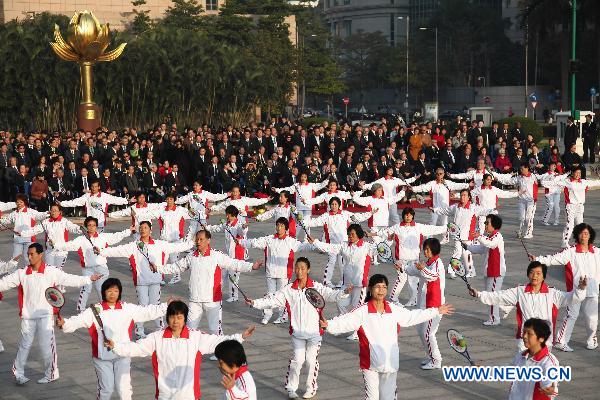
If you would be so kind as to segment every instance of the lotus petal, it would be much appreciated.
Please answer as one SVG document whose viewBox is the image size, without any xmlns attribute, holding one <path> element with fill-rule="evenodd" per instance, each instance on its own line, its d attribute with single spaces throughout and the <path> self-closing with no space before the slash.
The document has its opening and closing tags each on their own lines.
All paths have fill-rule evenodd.
<svg viewBox="0 0 600 400">
<path fill-rule="evenodd" d="M 118 58 L 123 52 L 127 44 L 128 43 L 124 43 L 120 45 L 117 48 L 98 57 L 97 61 L 112 61 Z"/>
<path fill-rule="evenodd" d="M 79 61 L 79 56 L 69 50 L 62 47 L 55 43 L 50 42 L 50 44 L 55 53 L 62 59 L 66 61 L 75 61 L 75 62 Z"/>
</svg>

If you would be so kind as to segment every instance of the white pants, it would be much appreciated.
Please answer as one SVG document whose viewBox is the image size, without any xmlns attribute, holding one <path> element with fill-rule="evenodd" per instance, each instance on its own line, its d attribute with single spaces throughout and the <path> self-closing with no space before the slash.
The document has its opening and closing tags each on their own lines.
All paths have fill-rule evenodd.
<svg viewBox="0 0 600 400">
<path fill-rule="evenodd" d="M 431 320 L 422 323 L 417 326 L 417 331 L 426 350 L 429 358 L 431 362 L 436 363 L 441 363 L 442 357 L 437 342 L 436 335 L 442 316 L 435 317 Z"/>
<path fill-rule="evenodd" d="M 567 307 L 565 316 L 556 337 L 556 342 L 565 345 L 569 343 L 574 326 L 581 309 L 584 317 L 584 323 L 587 335 L 587 345 L 592 344 L 596 338 L 598 322 L 598 296 L 594 296 L 592 297 L 587 297 L 580 303 L 573 304 Z"/>
<path fill-rule="evenodd" d="M 329 287 L 333 283 L 332 281 L 335 268 L 337 263 L 339 267 L 338 269 L 340 273 L 340 278 L 339 282 L 343 280 L 343 258 L 341 254 L 335 254 L 329 253 L 328 261 L 325 267 L 324 273 L 323 284 Z"/>
<path fill-rule="evenodd" d="M 223 279 L 222 288 L 229 287 L 228 296 L 236 301 L 238 300 L 239 292 L 237 288 L 231 281 L 229 278 L 231 276 L 235 283 L 239 285 L 240 272 L 236 272 L 223 268 L 222 271 L 222 281 Z"/>
<path fill-rule="evenodd" d="M 22 243 L 18 242 L 14 242 L 13 245 L 13 249 L 12 258 L 13 258 L 19 255 L 23 255 L 19 261 L 18 259 L 18 263 L 24 262 L 25 266 L 29 264 L 28 255 L 27 253 L 29 245 L 33 244 L 30 242 Z"/>
<path fill-rule="evenodd" d="M 267 293 L 270 294 L 274 293 L 282 288 L 289 283 L 287 278 L 273 278 L 267 277 Z M 268 308 L 263 310 L 263 318 L 269 319 L 272 317 L 274 309 Z M 278 308 L 279 312 L 279 318 L 285 317 L 287 314 L 285 308 Z"/>
<path fill-rule="evenodd" d="M 388 228 L 387 226 L 373 226 L 372 228 L 371 226 L 371 231 L 376 234 L 378 234 L 382 231 Z M 378 253 L 376 250 L 372 256 L 372 265 L 379 265 L 378 257 Z M 388 238 L 387 237 L 379 236 L 384 239 L 382 241 L 389 245 L 390 245 L 390 241 L 386 239 Z M 392 250 L 393 252 L 393 246 L 389 246 Z"/>
<path fill-rule="evenodd" d="M 337 303 L 339 314 L 344 314 L 350 310 L 363 303 L 365 299 L 367 289 L 366 287 L 354 286 L 349 296 L 346 297 L 339 300 Z M 342 289 L 346 289 L 344 285 Z"/>
<path fill-rule="evenodd" d="M 472 254 L 469 250 L 464 249 L 461 244 L 460 240 L 456 240 L 454 244 L 454 249 L 453 253 L 451 257 L 454 258 L 461 259 L 464 266 L 467 274 L 475 276 L 476 272 L 474 266 Z M 449 275 L 455 276 L 455 272 L 448 262 L 447 270 Z M 468 245 L 473 243 L 473 241 L 464 241 L 462 242 Z"/>
<path fill-rule="evenodd" d="M 447 226 L 448 222 L 448 216 L 446 215 L 441 215 L 436 213 L 432 213 L 431 216 L 431 225 L 440 226 Z M 442 240 L 442 243 L 447 243 L 449 240 L 449 235 L 447 231 Z"/>
<path fill-rule="evenodd" d="M 549 223 L 551 216 L 554 211 L 554 222 L 557 223 L 559 222 L 560 210 L 560 192 L 545 195 L 546 201 L 546 209 L 542 219 L 543 223 Z"/>
<path fill-rule="evenodd" d="M 573 232 L 574 226 L 578 224 L 583 223 L 584 211 L 584 204 L 568 204 L 565 206 L 566 220 L 565 227 L 564 227 L 562 240 L 563 242 L 563 247 L 568 247 L 569 241 Z"/>
<path fill-rule="evenodd" d="M 393 203 L 389 205 L 389 226 L 392 226 L 399 223 L 400 221 L 400 217 L 398 213 L 398 205 L 397 203 Z"/>
<path fill-rule="evenodd" d="M 496 292 L 500 291 L 502 286 L 504 276 L 499 276 L 497 277 L 485 277 L 485 290 L 489 292 Z M 490 321 L 500 322 L 500 316 L 499 312 L 500 308 L 496 305 L 491 305 L 488 317 Z"/>
<path fill-rule="evenodd" d="M 297 239 L 300 240 L 300 235 L 303 235 L 304 240 L 306 240 L 306 234 L 304 230 L 301 225 L 302 225 L 302 221 L 297 221 Z M 302 214 L 302 219 L 306 221 L 307 217 L 312 217 L 312 210 L 297 210 L 298 213 Z M 305 227 L 309 235 L 311 231 L 309 227 Z"/>
<path fill-rule="evenodd" d="M 189 229 L 193 236 L 194 235 L 198 232 L 198 231 L 203 229 L 202 225 L 197 220 L 193 219 L 195 220 L 190 220 L 190 222 Z M 207 219 L 200 219 L 201 223 L 205 225 L 206 226 L 207 221 L 205 220 Z"/>
<path fill-rule="evenodd" d="M 308 372 L 306 380 L 306 391 L 315 393 L 318 387 L 317 380 L 319 369 L 318 355 L 322 338 L 319 336 L 308 339 L 299 339 L 293 336 L 291 336 L 293 349 L 292 356 L 289 363 L 285 387 L 287 391 L 297 391 L 299 384 L 299 379 L 302 367 L 305 361 L 308 367 Z"/>
<path fill-rule="evenodd" d="M 161 288 L 160 284 L 156 283 L 157 284 L 145 285 L 140 285 L 136 286 L 136 290 L 138 297 L 139 305 L 143 306 L 152 305 L 160 305 L 160 300 Z M 144 327 L 143 323 L 136 323 L 136 334 L 139 336 L 144 334 Z M 163 321 L 162 317 L 155 320 L 156 327 L 159 329 L 163 327 Z"/>
<path fill-rule="evenodd" d="M 168 259 L 168 263 L 170 264 L 175 263 L 178 261 L 179 257 L 179 253 L 177 252 L 171 252 L 173 253 L 169 253 Z M 181 279 L 181 275 L 180 272 L 174 273 L 172 279 L 177 278 Z M 179 241 L 171 241 L 168 243 L 179 243 Z"/>
<path fill-rule="evenodd" d="M 197 329 L 200 323 L 203 314 L 206 314 L 208 325 L 208 333 L 216 335 L 222 335 L 222 304 L 220 301 L 216 302 L 195 302 L 189 301 L 189 311 L 187 324 L 189 328 Z"/>
<path fill-rule="evenodd" d="M 63 270 L 63 267 L 65 262 L 67 258 L 66 254 L 62 255 L 61 253 L 55 252 L 51 250 L 46 250 L 45 253 L 45 261 L 47 265 L 51 265 L 56 267 L 61 270 Z"/>
<path fill-rule="evenodd" d="M 518 232 L 523 236 L 531 236 L 533 232 L 533 220 L 535 215 L 536 207 L 536 202 L 520 199 L 518 200 L 519 218 L 520 223 Z"/>
<path fill-rule="evenodd" d="M 21 319 L 21 338 L 18 350 L 13 366 L 12 371 L 15 376 L 25 376 L 25 365 L 33 342 L 36 335 L 45 370 L 45 377 L 51 380 L 59 379 L 59 372 L 57 362 L 56 342 L 54 332 L 54 320 L 52 314 L 46 317 L 31 319 Z"/>
<path fill-rule="evenodd" d="M 397 386 L 396 382 L 397 378 L 397 372 L 383 373 L 365 369 L 362 369 L 363 377 L 365 385 L 365 400 L 395 400 L 396 396 Z"/>
<path fill-rule="evenodd" d="M 398 273 L 396 280 L 390 292 L 390 300 L 396 302 L 397 302 L 401 291 L 405 285 L 408 280 L 410 292 L 410 297 L 409 302 L 416 301 L 417 297 L 417 290 L 420 277 L 409 275 L 404 271 Z M 414 266 L 418 260 L 399 260 L 402 264 L 404 269 L 408 266 Z"/>
<path fill-rule="evenodd" d="M 113 392 L 116 389 L 120 400 L 132 400 L 132 389 L 130 371 L 130 358 L 126 357 L 122 357 L 111 360 L 102 360 L 93 356 L 92 362 L 96 371 L 98 385 L 97 400 L 110 400 Z"/>
<path fill-rule="evenodd" d="M 107 265 L 96 265 L 98 266 L 84 267 L 82 273 L 83 276 L 90 276 L 94 274 L 103 274 L 102 278 L 99 279 L 89 284 L 82 286 L 80 290 L 80 293 L 77 304 L 77 310 L 80 312 L 84 310 L 87 306 L 88 299 L 93 287 L 94 287 L 98 295 L 99 301 L 102 301 L 101 287 L 104 282 L 109 276 L 109 271 Z"/>
</svg>

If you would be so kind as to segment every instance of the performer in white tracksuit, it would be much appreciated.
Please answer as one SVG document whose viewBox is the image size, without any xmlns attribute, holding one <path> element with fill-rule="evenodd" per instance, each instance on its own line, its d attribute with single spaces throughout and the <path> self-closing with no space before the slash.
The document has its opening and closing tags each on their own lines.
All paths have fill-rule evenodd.
<svg viewBox="0 0 600 400">
<path fill-rule="evenodd" d="M 97 280 L 102 276 L 97 274 L 87 277 L 66 274 L 54 266 L 46 265 L 43 261 L 43 246 L 38 243 L 32 243 L 28 249 L 28 255 L 29 265 L 10 274 L 0 279 L 0 291 L 5 291 L 11 288 L 18 288 L 23 300 L 19 302 L 19 314 L 21 318 L 21 338 L 15 361 L 12 368 L 17 384 L 22 385 L 27 383 L 30 379 L 25 376 L 25 365 L 36 334 L 42 355 L 45 374 L 37 383 L 43 384 L 51 382 L 59 378 L 59 372 L 57 364 L 57 358 L 53 315 L 55 311 L 45 298 L 45 290 L 50 287 L 60 285 L 77 287 L 89 284 L 93 281 Z"/>
<path fill-rule="evenodd" d="M 0 226 L 7 227 L 13 225 L 13 249 L 12 258 L 20 254 L 27 264 L 27 255 L 28 247 L 31 243 L 36 241 L 35 235 L 22 235 L 21 232 L 29 230 L 33 227 L 40 221 L 48 217 L 48 212 L 39 212 L 29 207 L 27 199 L 24 194 L 16 194 L 16 210 L 0 218 Z"/>
<path fill-rule="evenodd" d="M 256 385 L 247 365 L 247 360 L 244 349 L 242 344 L 234 340 L 220 342 L 215 348 L 215 356 L 219 362 L 219 369 L 223 376 L 220 384 L 226 389 L 223 400 L 257 400 Z"/>
<path fill-rule="evenodd" d="M 191 220 L 190 229 L 194 235 L 201 227 L 201 223 L 205 225 L 209 216 L 210 212 L 208 201 L 215 202 L 225 200 L 229 195 L 229 193 L 217 194 L 202 189 L 202 184 L 196 180 L 193 184 L 193 191 L 185 195 L 180 197 L 176 200 L 176 204 L 181 205 L 188 203 L 190 208 L 196 215 L 197 219 Z"/>
<path fill-rule="evenodd" d="M 244 223 L 249 212 L 249 207 L 259 206 L 267 203 L 273 199 L 271 197 L 267 198 L 252 198 L 240 195 L 240 186 L 234 185 L 231 190 L 229 198 L 215 205 L 211 206 L 210 211 L 224 211 L 228 205 L 234 205 L 238 210 L 240 216 L 242 219 Z"/>
<path fill-rule="evenodd" d="M 6 262 L 0 261 L 0 276 L 14 272 L 18 267 L 18 259 L 22 256 L 20 255 L 19 255 L 14 258 Z M 4 352 L 4 347 L 2 342 L 0 339 L 0 353 Z M 0 301 L 1 301 L 3 297 L 2 293 L 0 293 Z"/>
<path fill-rule="evenodd" d="M 516 343 L 520 352 L 525 350 L 522 338 L 522 323 L 530 318 L 539 318 L 548 322 L 553 333 L 555 331 L 558 309 L 584 300 L 586 293 L 586 282 L 583 278 L 579 280 L 579 285 L 574 291 L 564 292 L 548 286 L 544 281 L 548 266 L 537 261 L 532 261 L 527 268 L 527 275 L 530 283 L 512 288 L 491 292 L 486 291 L 480 292 L 473 288 L 470 291 L 470 295 L 479 299 L 483 304 L 510 307 L 516 307 L 517 328 L 516 333 Z M 552 334 L 546 343 L 551 347 L 554 341 Z"/>
<path fill-rule="evenodd" d="M 315 197 L 316 193 L 317 192 L 327 186 L 329 180 L 325 180 L 319 183 L 312 183 L 308 182 L 308 176 L 306 172 L 301 172 L 299 178 L 299 182 L 291 186 L 282 188 L 272 188 L 275 192 L 280 193 L 285 190 L 291 194 L 296 194 L 295 199 L 295 205 L 297 212 L 302 214 L 303 218 L 309 217 L 312 213 L 314 206 L 308 205 L 301 200 L 303 199 L 306 201 Z M 307 228 L 308 233 L 310 236 L 310 228 Z"/>
<path fill-rule="evenodd" d="M 485 161 L 482 159 L 478 159 L 476 165 L 475 169 L 470 168 L 467 172 L 463 173 L 449 173 L 448 175 L 451 179 L 460 180 L 472 180 L 475 187 L 479 187 L 484 183 L 485 175 L 489 174 L 485 167 Z"/>
<path fill-rule="evenodd" d="M 288 284 L 292 276 L 294 259 L 297 252 L 308 250 L 314 250 L 313 245 L 309 243 L 300 241 L 287 235 L 287 231 L 289 227 L 287 219 L 280 217 L 276 222 L 276 234 L 253 239 L 244 239 L 240 241 L 241 245 L 248 248 L 264 249 L 267 290 L 267 293 L 271 294 L 276 292 Z M 276 324 L 284 323 L 287 319 L 287 313 L 285 308 L 279 308 L 279 317 L 273 322 Z M 273 314 L 273 309 L 264 309 L 262 323 L 267 325 Z"/>
<path fill-rule="evenodd" d="M 546 209 L 541 221 L 545 225 L 550 225 L 550 218 L 554 212 L 554 221 L 553 225 L 559 225 L 560 207 L 561 187 L 553 185 L 548 185 L 551 187 L 546 187 L 546 182 L 548 181 L 552 182 L 560 176 L 557 170 L 557 164 L 553 161 L 548 164 L 548 171 L 541 175 L 541 182 L 545 189 Z M 564 175 L 568 177 L 568 174 Z"/>
<path fill-rule="evenodd" d="M 490 210 L 489 214 L 498 214 L 498 198 L 513 198 L 518 197 L 518 193 L 515 191 L 506 191 L 492 185 L 493 178 L 491 174 L 485 174 L 483 178 L 483 183 L 470 192 L 475 200 L 475 204 L 485 209 Z M 486 220 L 486 216 L 483 215 L 478 217 L 478 231 L 481 233 L 485 232 L 485 228 L 484 224 Z"/>
<path fill-rule="evenodd" d="M 365 400 L 396 400 L 397 383 L 397 372 L 399 368 L 399 357 L 398 334 L 401 327 L 407 327 L 427 323 L 426 321 L 439 318 L 444 314 L 450 314 L 454 311 L 452 305 L 443 305 L 433 308 L 413 310 L 408 310 L 400 306 L 386 301 L 388 282 L 386 276 L 379 274 L 375 274 L 369 280 L 369 294 L 364 304 L 343 315 L 337 317 L 331 320 L 321 321 L 321 326 L 326 329 L 328 333 L 336 335 L 355 330 L 359 332 L 360 340 L 359 353 L 360 365 L 365 385 Z"/>
<path fill-rule="evenodd" d="M 87 217 L 84 222 L 86 232 L 70 241 L 61 243 L 52 243 L 54 250 L 64 252 L 70 252 L 74 251 L 78 254 L 83 276 L 90 276 L 94 274 L 101 274 L 102 278 L 96 281 L 92 284 L 82 286 L 77 303 L 77 311 L 82 312 L 87 306 L 87 302 L 93 286 L 96 290 L 99 299 L 101 299 L 101 287 L 103 283 L 109 276 L 109 271 L 106 258 L 98 254 L 98 250 L 118 243 L 130 236 L 135 232 L 135 227 L 114 233 L 98 232 L 97 219 L 94 217 Z"/>
<path fill-rule="evenodd" d="M 61 317 L 57 320 L 57 326 L 67 333 L 72 333 L 78 329 L 85 328 L 89 331 L 91 342 L 92 362 L 95 369 L 98 381 L 97 400 L 110 400 L 115 389 L 120 400 L 132 400 L 132 389 L 130 371 L 131 358 L 127 357 L 120 357 L 106 347 L 104 342 L 107 338 L 119 342 L 125 342 L 133 340 L 133 328 L 135 322 L 143 322 L 162 317 L 166 312 L 167 304 L 141 306 L 121 301 L 122 285 L 117 278 L 109 278 L 102 285 L 102 301 L 92 305 L 79 314 L 65 319 Z M 93 307 L 98 316 L 94 316 Z"/>
<path fill-rule="evenodd" d="M 543 186 L 563 188 L 565 200 L 566 223 L 563 231 L 562 242 L 563 248 L 567 248 L 575 225 L 583 223 L 583 219 L 586 197 L 586 193 L 589 188 L 600 186 L 600 180 L 590 180 L 581 178 L 581 167 L 572 170 L 571 179 L 564 176 L 557 177 L 552 181 L 549 180 L 543 181 Z"/>
<path fill-rule="evenodd" d="M 474 237 L 478 243 L 466 245 L 467 249 L 474 254 L 484 254 L 484 258 L 483 263 L 485 290 L 489 292 L 500 291 L 506 271 L 506 266 L 504 240 L 500 230 L 502 226 L 502 219 L 498 216 L 494 214 L 490 214 L 486 217 L 485 226 L 485 236 L 476 232 Z M 499 306 L 491 305 L 488 319 L 482 323 L 487 326 L 500 324 Z"/>
<path fill-rule="evenodd" d="M 329 201 L 329 211 L 318 217 L 310 217 L 302 222 L 307 227 L 323 226 L 323 236 L 322 240 L 326 243 L 333 243 L 340 244 L 348 241 L 347 230 L 350 223 L 359 223 L 368 219 L 376 212 L 372 211 L 365 213 L 352 213 L 341 209 L 342 200 L 336 197 L 332 197 Z M 340 270 L 340 277 L 342 273 L 343 260 L 340 254 L 329 254 L 328 261 L 325 267 L 323 283 L 326 286 L 332 287 L 332 279 L 335 267 L 339 260 Z M 339 286 L 341 286 L 341 276 Z"/>
<path fill-rule="evenodd" d="M 217 345 L 226 340 L 235 340 L 241 342 L 253 334 L 255 327 L 250 327 L 241 334 L 226 336 L 208 334 L 186 327 L 188 308 L 182 301 L 172 301 L 167 308 L 166 314 L 168 325 L 166 329 L 154 332 L 136 342 L 127 341 L 119 342 L 109 341 L 108 346 L 117 355 L 123 357 L 151 357 L 156 388 L 156 400 L 188 399 L 201 399 L 201 387 L 200 383 L 202 355 L 213 353 Z"/>
<path fill-rule="evenodd" d="M 187 251 L 193 246 L 190 240 L 177 243 L 171 243 L 161 240 L 154 240 L 151 236 L 151 223 L 148 221 L 141 221 L 139 228 L 139 232 L 140 236 L 139 240 L 133 241 L 119 246 L 100 249 L 100 255 L 107 258 L 112 257 L 123 257 L 129 259 L 130 266 L 132 273 L 133 282 L 137 292 L 139 304 L 143 306 L 160 303 L 162 274 L 153 271 L 154 268 L 165 264 L 169 253 Z M 143 322 L 136 324 L 136 333 L 138 337 L 145 337 Z M 158 319 L 154 321 L 158 328 L 162 328 L 162 320 Z"/>
<path fill-rule="evenodd" d="M 451 258 L 462 258 L 467 271 L 467 277 L 472 277 L 476 276 L 476 272 L 473 263 L 472 255 L 470 251 L 462 247 L 460 243 L 472 244 L 476 230 L 478 217 L 489 215 L 491 210 L 475 205 L 471 202 L 471 194 L 468 189 L 462 189 L 460 193 L 460 202 L 449 207 L 437 208 L 430 208 L 432 212 L 443 215 L 453 216 L 454 222 L 460 230 L 459 238 L 455 242 L 454 251 Z M 448 274 L 454 280 L 455 274 L 450 265 L 448 265 Z"/>
<path fill-rule="evenodd" d="M 408 186 L 420 177 L 418 176 L 405 179 L 394 177 L 394 167 L 388 166 L 385 171 L 385 176 L 370 183 L 362 185 L 361 189 L 366 190 L 371 190 L 375 184 L 381 185 L 383 192 L 383 196 L 388 200 L 393 200 L 398 193 L 402 192 L 401 187 L 404 186 Z M 400 219 L 397 212 L 397 200 L 389 205 L 389 222 L 385 226 L 393 225 L 399 223 Z M 402 198 L 404 198 L 403 194 Z"/>
<path fill-rule="evenodd" d="M 381 231 L 378 235 L 387 239 L 390 235 L 393 236 L 394 244 L 394 257 L 398 264 L 403 266 L 414 265 L 418 262 L 422 243 L 428 236 L 444 234 L 448 230 L 446 226 L 427 225 L 414 222 L 415 211 L 410 207 L 405 207 L 402 212 L 402 222 Z M 399 268 L 397 277 L 390 293 L 390 301 L 397 303 L 401 291 L 408 280 L 409 283 L 410 297 L 405 306 L 413 306 L 417 305 L 417 301 L 419 277 L 407 275 L 403 268 Z"/>
<path fill-rule="evenodd" d="M 297 228 L 295 219 L 291 210 L 292 205 L 290 203 L 290 193 L 286 191 L 282 191 L 279 195 L 279 204 L 270 210 L 256 216 L 255 219 L 258 221 L 267 221 L 273 219 L 277 220 L 281 217 L 286 218 L 289 222 L 289 228 L 288 233 L 290 237 L 296 238 L 297 234 Z"/>
<path fill-rule="evenodd" d="M 94 181 L 89 185 L 90 189 L 90 193 L 86 193 L 78 198 L 72 200 L 62 201 L 58 203 L 63 207 L 79 207 L 83 206 L 87 216 L 95 217 L 98 221 L 98 226 L 101 230 L 105 227 L 108 210 L 108 205 L 126 205 L 130 203 L 126 198 L 110 195 L 100 191 L 100 185 L 98 181 Z"/>
<path fill-rule="evenodd" d="M 574 351 L 569 346 L 571 335 L 578 316 L 581 310 L 584 318 L 587 336 L 587 348 L 591 350 L 596 349 L 598 345 L 597 337 L 598 317 L 598 301 L 600 277 L 600 249 L 594 246 L 595 231 L 589 224 L 581 223 L 575 227 L 573 234 L 576 244 L 555 254 L 546 256 L 539 256 L 534 259 L 549 266 L 558 265 L 564 265 L 566 290 L 572 292 L 574 283 L 579 281 L 584 276 L 587 280 L 587 289 L 585 298 L 581 303 L 577 303 L 567 306 L 566 314 L 561 325 L 557 327 L 556 348 L 565 351 Z"/>
<path fill-rule="evenodd" d="M 538 182 L 541 178 L 541 176 L 530 171 L 529 163 L 525 162 L 520 165 L 520 174 L 518 175 L 493 173 L 493 177 L 503 184 L 516 186 L 519 194 L 518 198 L 519 216 L 519 227 L 517 231 L 517 237 L 525 239 L 529 239 L 533 237 L 533 221 L 535 214 L 538 195 Z"/>
<path fill-rule="evenodd" d="M 109 213 L 109 218 L 127 217 L 131 217 L 131 224 L 139 230 L 139 224 L 143 221 L 151 221 L 156 218 L 156 211 L 165 206 L 165 203 L 148 203 L 146 200 L 146 195 L 143 193 L 139 193 L 135 196 L 136 202 L 130 206 L 120 210 Z"/>
<path fill-rule="evenodd" d="M 327 186 L 327 191 L 315 197 L 306 199 L 302 198 L 301 199 L 304 204 L 312 206 L 313 205 L 317 205 L 322 203 L 326 203 L 327 211 L 331 210 L 329 203 L 332 197 L 336 197 L 342 201 L 342 204 L 340 205 L 340 209 L 345 209 L 343 201 L 352 199 L 352 193 L 345 191 L 338 190 L 338 183 L 334 180 L 330 180 Z"/>
<path fill-rule="evenodd" d="M 459 183 L 444 179 L 445 172 L 443 168 L 437 168 L 436 173 L 435 180 L 426 183 L 418 186 L 414 186 L 410 189 L 415 193 L 424 192 L 430 193 L 432 208 L 442 208 L 450 206 L 450 200 L 453 195 L 451 191 L 470 188 L 468 183 Z M 447 226 L 449 216 L 433 212 L 432 214 L 431 225 Z M 448 233 L 441 242 L 443 244 L 449 242 Z"/>
<path fill-rule="evenodd" d="M 308 368 L 304 398 L 311 398 L 315 396 L 318 387 L 317 380 L 319 369 L 318 354 L 321 344 L 323 331 L 319 325 L 319 320 L 323 318 L 322 313 L 324 309 L 317 309 L 307 300 L 306 289 L 311 288 L 319 292 L 326 302 L 336 302 L 345 297 L 353 289 L 350 285 L 345 291 L 331 289 L 309 278 L 310 262 L 306 257 L 300 257 L 296 260 L 294 268 L 296 279 L 276 292 L 256 300 L 248 299 L 246 303 L 258 309 L 285 307 L 288 311 L 288 316 L 290 323 L 289 331 L 292 338 L 293 351 L 287 371 L 285 387 L 289 398 L 298 398 L 297 392 L 302 365 L 306 361 Z"/>
</svg>

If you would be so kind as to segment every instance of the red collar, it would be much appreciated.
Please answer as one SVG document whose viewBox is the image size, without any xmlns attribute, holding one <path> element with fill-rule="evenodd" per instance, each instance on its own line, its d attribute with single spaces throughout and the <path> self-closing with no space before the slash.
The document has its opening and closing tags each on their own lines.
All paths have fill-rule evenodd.
<svg viewBox="0 0 600 400">
<path fill-rule="evenodd" d="M 281 238 L 276 232 L 274 235 L 275 240 L 276 239 L 282 240 L 286 239 L 287 235 L 288 234 L 284 234 Z"/>
<path fill-rule="evenodd" d="M 415 222 L 413 221 L 412 221 L 409 223 L 402 221 L 400 224 L 400 226 L 415 226 Z"/>
<path fill-rule="evenodd" d="M 248 369 L 247 365 L 244 365 L 240 367 L 239 368 L 235 373 L 234 376 L 235 380 L 239 379 L 241 375 L 242 375 L 249 370 Z"/>
<path fill-rule="evenodd" d="M 342 211 L 340 208 L 338 211 L 334 213 L 333 211 L 329 211 L 329 214 L 332 215 L 338 215 L 342 213 Z"/>
<path fill-rule="evenodd" d="M 465 206 L 461 206 L 460 204 L 457 206 L 461 207 L 459 208 L 470 209 L 470 205 L 471 203 L 472 202 L 468 201 Z"/>
<path fill-rule="evenodd" d="M 530 357 L 534 360 L 538 362 L 540 361 L 549 354 L 549 351 L 547 346 L 545 346 L 536 354 Z M 522 356 L 526 357 L 530 355 L 529 350 L 525 350 L 522 354 Z"/>
<path fill-rule="evenodd" d="M 238 195 L 238 197 L 234 197 L 232 194 L 230 197 L 231 200 L 234 200 L 241 199 L 241 195 Z"/>
<path fill-rule="evenodd" d="M 43 261 L 37 271 L 37 273 L 43 274 L 45 270 L 46 265 Z M 34 271 L 32 266 L 30 265 L 29 264 L 26 268 L 26 273 L 27 275 L 31 275 Z"/>
<path fill-rule="evenodd" d="M 146 208 L 148 207 L 148 203 L 143 203 L 145 204 L 141 205 L 138 203 L 136 203 L 136 208 Z"/>
<path fill-rule="evenodd" d="M 384 179 L 387 180 L 393 179 L 393 175 L 392 177 L 390 177 L 386 175 L 385 177 L 384 175 Z"/>
<path fill-rule="evenodd" d="M 338 192 L 337 188 L 335 191 L 328 191 L 328 194 L 337 193 L 338 193 Z"/>
<path fill-rule="evenodd" d="M 143 239 L 142 241 L 140 237 L 140 241 L 141 241 L 145 244 L 155 244 L 154 240 L 150 237 L 148 239 L 148 243 L 143 242 Z"/>
<path fill-rule="evenodd" d="M 581 181 L 581 178 L 578 179 L 570 178 L 571 183 L 572 182 L 576 182 L 581 183 L 582 179 Z"/>
<path fill-rule="evenodd" d="M 430 259 L 426 261 L 427 266 L 430 266 L 431 265 L 439 259 L 439 255 L 436 255 L 430 258 Z"/>
<path fill-rule="evenodd" d="M 200 189 L 200 190 L 196 192 L 195 190 L 192 192 L 197 194 L 202 193 L 202 189 Z"/>
<path fill-rule="evenodd" d="M 368 308 L 368 312 L 371 313 L 376 313 L 378 312 L 374 304 L 375 301 L 372 299 L 367 302 Z M 384 313 L 390 313 L 392 312 L 388 302 L 385 299 L 384 301 Z"/>
<path fill-rule="evenodd" d="M 231 222 L 227 222 L 227 225 L 231 226 L 235 226 L 237 223 L 238 219 L 236 218 L 234 218 Z"/>
<path fill-rule="evenodd" d="M 99 236 L 98 232 L 96 231 L 93 235 L 89 235 L 89 232 L 88 235 L 89 237 L 93 237 L 95 238 Z"/>
<path fill-rule="evenodd" d="M 210 244 L 205 251 L 203 255 L 204 256 L 209 256 L 211 251 Z M 194 253 L 194 256 L 198 257 L 200 254 L 198 249 L 196 249 Z"/>
<path fill-rule="evenodd" d="M 95 196 L 99 198 L 101 197 L 102 192 L 98 192 L 96 195 L 92 194 L 89 195 L 91 196 Z"/>
<path fill-rule="evenodd" d="M 111 309 L 109 305 L 106 301 L 102 301 L 101 304 L 103 310 L 107 310 Z M 121 301 L 117 301 L 115 304 L 114 310 L 115 309 L 122 309 L 122 305 Z"/>
<path fill-rule="evenodd" d="M 23 207 L 23 208 L 19 210 L 20 209 L 15 210 L 18 212 L 27 212 L 27 207 Z"/>
<path fill-rule="evenodd" d="M 483 183 L 481 186 L 481 189 L 487 189 L 491 190 L 492 188 L 491 184 L 490 186 L 485 186 Z"/>
<path fill-rule="evenodd" d="M 303 183 L 299 183 L 302 185 L 308 185 L 309 183 L 310 182 L 307 182 Z"/>
<path fill-rule="evenodd" d="M 576 252 L 578 253 L 582 253 L 583 251 L 583 245 L 577 244 L 576 243 L 575 248 Z M 588 250 L 590 253 L 594 253 L 594 249 L 593 245 L 589 244 L 588 246 Z"/>
<path fill-rule="evenodd" d="M 178 206 L 174 205 L 173 204 L 172 208 L 168 208 L 170 207 L 168 206 L 165 207 L 165 211 L 172 211 L 176 210 L 176 207 Z"/>
<path fill-rule="evenodd" d="M 383 198 L 383 196 L 379 197 L 375 196 L 377 195 L 372 195 L 372 198 L 379 199 Z"/>
<path fill-rule="evenodd" d="M 185 339 L 189 339 L 189 330 L 187 326 L 184 326 L 184 327 L 181 332 L 180 337 L 180 338 Z M 171 328 L 167 327 L 164 331 L 163 336 L 163 338 L 173 338 L 173 334 Z"/>
<path fill-rule="evenodd" d="M 539 294 L 540 293 L 549 293 L 549 291 L 548 287 L 545 282 L 543 282 L 540 288 Z M 533 291 L 533 286 L 529 283 L 528 283 L 525 288 L 524 292 L 527 293 L 532 293 Z"/>
<path fill-rule="evenodd" d="M 296 279 L 292 284 L 292 289 L 296 289 L 296 291 L 299 287 L 299 283 L 300 283 L 299 279 Z M 306 286 L 304 287 L 313 287 L 314 285 L 314 284 L 313 280 L 309 277 L 307 279 Z"/>
<path fill-rule="evenodd" d="M 362 247 L 363 243 L 364 245 L 364 241 L 363 239 L 359 239 L 356 243 L 349 243 L 349 245 L 354 245 L 358 247 Z"/>
<path fill-rule="evenodd" d="M 287 203 L 286 203 L 283 205 L 279 205 L 279 207 L 285 208 L 289 208 L 290 204 L 289 202 Z"/>
<path fill-rule="evenodd" d="M 527 173 L 529 174 L 520 174 L 522 175 L 520 176 L 529 177 L 531 176 L 531 172 Z"/>
<path fill-rule="evenodd" d="M 49 222 L 57 222 L 62 220 L 62 215 L 60 215 L 56 218 L 49 217 L 51 218 L 49 218 Z"/>
</svg>

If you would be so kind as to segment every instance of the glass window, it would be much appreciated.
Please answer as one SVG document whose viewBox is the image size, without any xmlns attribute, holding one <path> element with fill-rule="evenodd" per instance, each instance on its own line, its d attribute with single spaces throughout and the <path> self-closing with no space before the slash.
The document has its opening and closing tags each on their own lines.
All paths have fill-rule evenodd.
<svg viewBox="0 0 600 400">
<path fill-rule="evenodd" d="M 206 10 L 209 11 L 217 11 L 218 9 L 218 0 L 206 0 Z"/>
</svg>

